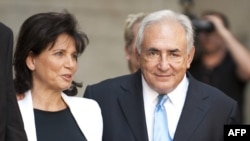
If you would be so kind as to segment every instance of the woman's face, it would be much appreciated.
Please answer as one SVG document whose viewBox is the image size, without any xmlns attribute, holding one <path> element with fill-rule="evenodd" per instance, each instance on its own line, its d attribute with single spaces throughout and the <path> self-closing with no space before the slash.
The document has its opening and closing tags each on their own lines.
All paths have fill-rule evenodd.
<svg viewBox="0 0 250 141">
<path fill-rule="evenodd" d="M 51 43 L 40 55 L 36 56 L 35 57 L 32 53 L 32 51 L 27 58 L 26 63 L 29 69 L 31 70 L 32 74 L 32 79 L 33 87 L 44 89 L 49 89 L 57 91 L 62 91 L 69 88 L 70 87 L 73 80 L 73 77 L 77 69 L 77 54 L 75 44 L 73 38 L 66 34 L 61 34 L 57 39 L 53 47 L 51 47 Z"/>
</svg>

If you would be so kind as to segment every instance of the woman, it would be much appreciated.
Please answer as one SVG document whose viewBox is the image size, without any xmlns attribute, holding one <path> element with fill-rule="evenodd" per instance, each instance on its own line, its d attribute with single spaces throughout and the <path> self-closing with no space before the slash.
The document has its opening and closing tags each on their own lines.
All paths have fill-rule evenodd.
<svg viewBox="0 0 250 141">
<path fill-rule="evenodd" d="M 99 106 L 95 101 L 89 99 L 77 97 L 73 97 L 77 92 L 76 86 L 80 86 L 82 85 L 73 81 L 73 77 L 77 69 L 77 57 L 82 54 L 88 42 L 87 35 L 82 32 L 77 31 L 77 23 L 73 16 L 67 12 L 61 13 L 50 12 L 46 13 L 39 13 L 32 16 L 25 20 L 20 30 L 14 55 L 15 83 L 16 92 L 19 94 L 25 93 L 24 98 L 18 101 L 28 139 L 30 141 L 58 141 L 101 141 L 102 135 L 102 118 Z"/>
</svg>

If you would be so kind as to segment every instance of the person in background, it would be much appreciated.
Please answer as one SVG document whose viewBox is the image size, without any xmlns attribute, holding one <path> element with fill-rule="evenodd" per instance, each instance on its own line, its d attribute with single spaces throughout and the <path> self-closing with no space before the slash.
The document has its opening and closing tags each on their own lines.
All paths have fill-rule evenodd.
<svg viewBox="0 0 250 141">
<path fill-rule="evenodd" d="M 135 44 L 136 36 L 140 23 L 145 16 L 147 14 L 143 13 L 137 13 L 135 14 L 129 14 L 127 17 L 125 24 L 124 35 L 125 45 L 125 49 L 126 59 L 128 63 L 128 67 L 131 74 L 132 73 L 136 72 L 139 68 L 140 65 L 139 64 L 138 58 L 136 58 L 136 49 Z"/>
<path fill-rule="evenodd" d="M 76 97 L 77 91 L 76 87 L 82 84 L 72 80 L 77 69 L 77 57 L 82 54 L 89 41 L 87 36 L 84 32 L 78 31 L 77 23 L 73 15 L 72 15 L 66 11 L 64 12 L 56 12 L 38 13 L 31 16 L 25 20 L 21 27 L 17 41 L 16 49 L 14 53 L 15 87 L 17 94 L 24 94 L 24 98 L 18 101 L 25 128 L 29 141 L 34 141 L 38 140 L 45 141 L 101 141 L 102 135 L 102 118 L 99 105 L 93 100 L 84 98 Z"/>
<path fill-rule="evenodd" d="M 195 52 L 192 24 L 188 17 L 170 10 L 161 10 L 149 14 L 141 21 L 136 40 L 136 45 L 138 58 L 140 65 L 140 69 L 135 73 L 108 79 L 93 85 L 88 85 L 85 90 L 84 97 L 94 99 L 99 103 L 102 112 L 104 128 L 103 131 L 103 141 L 192 141 L 224 141 L 224 124 L 239 124 L 239 114 L 237 102 L 216 88 L 196 80 L 187 70 L 190 66 Z"/>
<path fill-rule="evenodd" d="M 0 79 L 1 77 L 0 86 L 0 141 L 27 141 L 26 133 L 25 132 L 23 123 L 20 112 L 15 95 L 13 83 L 12 63 L 13 39 L 13 33 L 11 29 L 2 23 L 0 21 L 0 67 L 1 65 L 0 74 Z"/>
<path fill-rule="evenodd" d="M 191 66 L 189 70 L 192 75 L 197 79 L 210 85 L 216 87 L 232 98 L 238 102 L 241 113 L 241 120 L 243 123 L 243 108 L 244 104 L 243 102 L 244 94 L 244 90 L 247 83 L 250 78 L 250 64 L 249 66 L 250 58 L 250 54 L 247 48 L 242 45 L 232 34 L 229 29 L 229 22 L 226 16 L 220 12 L 214 11 L 207 11 L 202 14 L 202 20 L 210 22 L 213 26 L 213 30 L 200 30 L 198 33 L 198 46 L 200 49 L 200 55 L 196 57 Z"/>
</svg>

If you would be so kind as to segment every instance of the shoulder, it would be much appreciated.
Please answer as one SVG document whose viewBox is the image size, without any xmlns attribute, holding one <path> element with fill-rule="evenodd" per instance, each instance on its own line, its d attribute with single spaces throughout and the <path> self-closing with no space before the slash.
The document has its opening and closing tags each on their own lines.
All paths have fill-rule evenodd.
<svg viewBox="0 0 250 141">
<path fill-rule="evenodd" d="M 85 90 L 85 93 L 113 93 L 121 90 L 121 88 L 128 85 L 129 84 L 134 83 L 134 80 L 133 75 L 124 75 L 122 76 L 116 77 L 104 80 L 97 83 L 96 84 L 88 85 Z"/>
<path fill-rule="evenodd" d="M 229 106 L 230 105 L 235 105 L 238 103 L 233 99 L 217 88 L 213 86 L 207 84 L 197 80 L 190 75 L 189 76 L 190 84 L 189 88 L 192 93 L 196 93 L 198 94 L 205 99 L 209 99 L 209 101 L 215 104 L 225 105 Z"/>
<path fill-rule="evenodd" d="M 93 88 L 93 90 L 100 91 L 104 90 L 107 91 L 111 91 L 109 90 L 115 91 L 116 89 L 120 89 L 121 87 L 135 85 L 137 83 L 141 82 L 141 72 L 140 70 L 136 72 L 137 73 L 123 75 L 116 77 L 110 78 L 99 82 L 95 84 L 89 85 L 88 84 L 87 89 Z"/>
<path fill-rule="evenodd" d="M 99 106 L 95 100 L 82 97 L 72 96 L 68 96 L 64 94 L 63 93 L 63 98 L 68 105 L 71 106 L 85 108 L 89 109 L 90 108 L 98 109 L 99 107 Z"/>
<path fill-rule="evenodd" d="M 85 135 L 88 140 L 101 140 L 102 135 L 103 123 L 102 119 L 101 110 L 99 106 L 95 100 L 94 102 L 94 100 L 81 97 L 73 96 L 68 96 L 64 94 L 62 94 L 62 96 L 66 103 L 69 107 L 72 114 L 76 120 L 80 128 Z"/>
<path fill-rule="evenodd" d="M 95 100 L 91 99 L 83 98 L 84 97 L 70 96 L 64 95 L 62 96 L 64 100 L 69 107 L 74 116 L 78 116 L 86 119 L 90 118 L 90 119 L 94 117 L 101 117 L 101 110 L 99 105 Z M 86 113 L 82 115 L 78 115 L 81 114 L 84 113 Z M 81 116 L 85 115 L 84 116 L 84 117 Z"/>
<path fill-rule="evenodd" d="M 84 97 L 92 97 L 92 98 L 96 96 L 100 98 L 101 99 L 106 99 L 107 94 L 109 94 L 109 98 L 114 96 L 115 97 L 116 97 L 121 94 L 121 92 L 127 91 L 128 90 L 135 89 L 134 86 L 141 82 L 141 74 L 139 73 L 135 73 L 137 74 L 130 74 L 112 78 L 104 80 L 98 83 L 92 85 L 88 85 L 85 90 L 84 95 Z"/>
<path fill-rule="evenodd" d="M 1 33 L 6 33 L 4 34 L 8 33 L 11 33 L 12 35 L 12 30 L 7 26 L 4 24 L 0 22 L 0 29 Z"/>
<path fill-rule="evenodd" d="M 126 75 L 124 75 L 116 77 L 111 78 L 104 80 L 90 86 L 97 86 L 106 85 L 104 86 L 113 85 L 118 85 L 125 82 L 129 81 L 132 77 L 132 75 L 130 74 Z"/>
</svg>

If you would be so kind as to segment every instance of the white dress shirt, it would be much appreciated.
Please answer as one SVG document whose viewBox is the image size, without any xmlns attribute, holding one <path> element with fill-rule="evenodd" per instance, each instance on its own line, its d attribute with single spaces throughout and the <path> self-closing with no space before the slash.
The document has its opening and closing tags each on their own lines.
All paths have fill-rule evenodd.
<svg viewBox="0 0 250 141">
<path fill-rule="evenodd" d="M 168 121 L 168 126 L 170 135 L 172 139 L 173 139 L 176 129 L 180 116 L 182 111 L 186 96 L 189 83 L 188 78 L 187 80 L 186 74 L 183 79 L 177 87 L 171 92 L 167 94 L 169 98 L 165 103 L 164 105 L 167 113 Z M 142 74 L 142 81 L 143 93 L 144 105 L 146 120 L 148 135 L 149 141 L 153 141 L 153 132 L 154 114 L 155 106 L 156 106 L 158 99 L 157 100 L 158 93 L 148 86 Z"/>
</svg>

